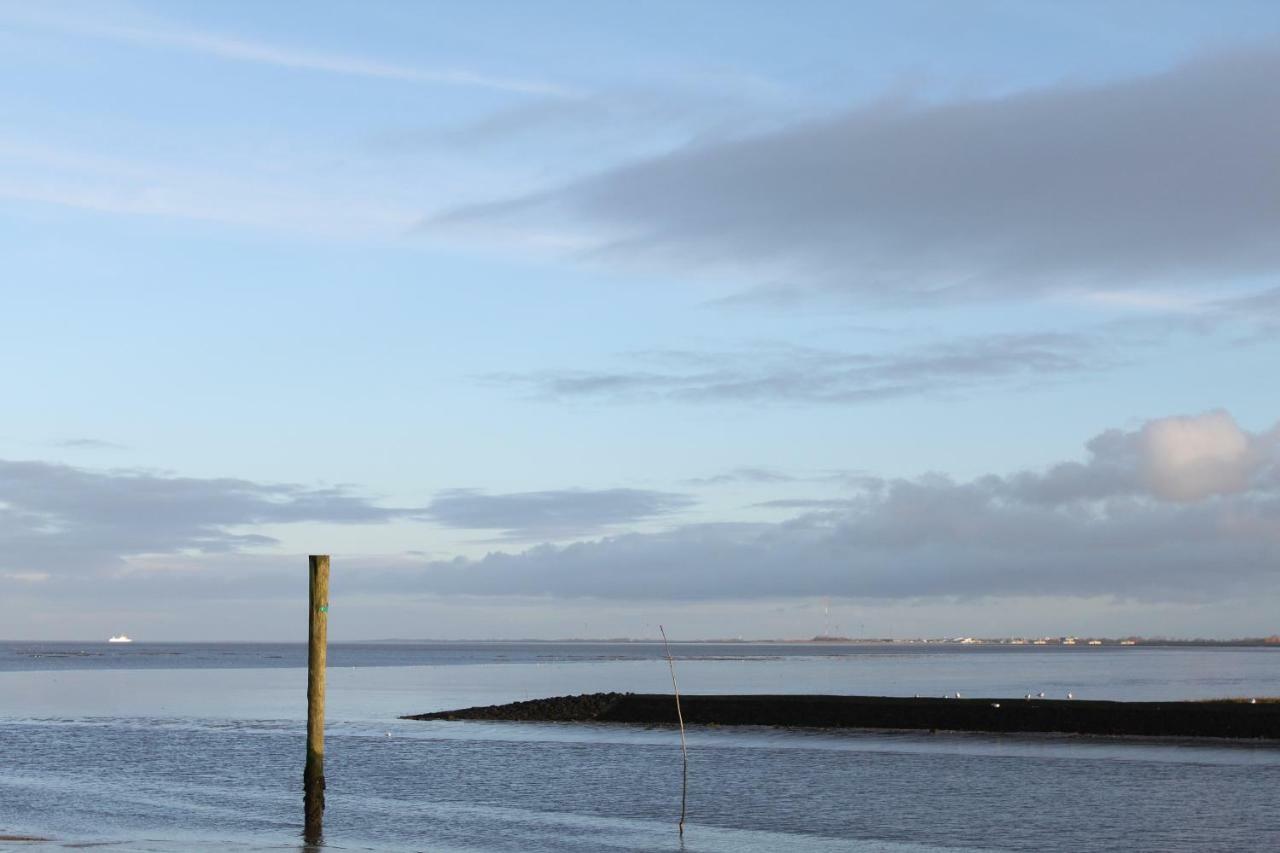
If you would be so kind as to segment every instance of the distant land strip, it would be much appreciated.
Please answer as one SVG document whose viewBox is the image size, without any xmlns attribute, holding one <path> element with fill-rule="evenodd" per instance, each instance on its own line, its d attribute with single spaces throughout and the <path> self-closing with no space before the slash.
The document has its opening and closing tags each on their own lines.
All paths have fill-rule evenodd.
<svg viewBox="0 0 1280 853">
<path fill-rule="evenodd" d="M 1057 733 L 1122 736 L 1257 739 L 1280 740 L 1280 699 L 1140 702 L 1022 698 L 923 698 L 817 695 L 681 695 L 681 703 L 685 724 L 702 725 L 952 731 L 1003 733 Z M 673 696 L 664 694 L 592 693 L 406 716 L 402 719 L 677 725 Z"/>
<path fill-rule="evenodd" d="M 1280 634 L 1263 637 L 1223 639 L 1189 638 L 1144 638 L 1140 637 L 1110 638 L 1049 637 L 1036 639 L 1018 638 L 975 638 L 971 637 L 907 639 L 818 635 L 807 639 L 763 638 L 713 638 L 670 640 L 670 646 L 715 645 L 783 645 L 880 646 L 958 646 L 1067 647 L 1080 649 L 1117 646 L 1126 647 L 1270 647 L 1280 650 Z M 548 645 L 565 644 L 609 644 L 662 645 L 661 638 L 609 637 L 601 638 L 567 637 L 552 639 L 530 638 L 503 639 L 485 638 L 457 639 L 423 638 L 388 638 L 349 641 L 343 644 L 482 644 L 491 645 L 534 644 Z"/>
</svg>

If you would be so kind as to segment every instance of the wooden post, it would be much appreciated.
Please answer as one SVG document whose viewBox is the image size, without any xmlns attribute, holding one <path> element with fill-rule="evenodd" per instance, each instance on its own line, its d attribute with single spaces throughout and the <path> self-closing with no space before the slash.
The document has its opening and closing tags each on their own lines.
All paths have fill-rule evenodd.
<svg viewBox="0 0 1280 853">
<path fill-rule="evenodd" d="M 311 555 L 309 559 L 309 613 L 307 747 L 304 775 L 304 840 L 309 844 L 320 844 L 325 803 L 324 752 L 324 718 L 328 599 L 330 558 L 326 555 Z"/>
</svg>

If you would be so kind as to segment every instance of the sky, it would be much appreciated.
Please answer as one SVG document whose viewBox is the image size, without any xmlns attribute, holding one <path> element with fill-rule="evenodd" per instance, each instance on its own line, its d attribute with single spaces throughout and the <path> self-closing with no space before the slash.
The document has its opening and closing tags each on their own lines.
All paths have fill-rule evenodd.
<svg viewBox="0 0 1280 853">
<path fill-rule="evenodd" d="M 1237 636 L 1280 634 L 1280 413 L 1275 392 L 1280 336 L 1280 6 L 1270 2 L 873 2 L 33 3 L 0 1 L 0 561 L 1 639 L 302 640 L 306 624 L 306 554 L 333 555 L 331 639 L 653 637 L 662 623 L 672 637 Z"/>
</svg>

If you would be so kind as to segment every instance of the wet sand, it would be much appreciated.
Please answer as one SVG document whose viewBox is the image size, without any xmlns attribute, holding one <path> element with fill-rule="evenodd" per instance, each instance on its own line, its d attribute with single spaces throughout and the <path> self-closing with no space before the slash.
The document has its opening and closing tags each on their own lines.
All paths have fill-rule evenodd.
<svg viewBox="0 0 1280 853">
<path fill-rule="evenodd" d="M 680 697 L 684 720 L 688 725 L 745 725 L 816 728 L 851 728 L 1016 733 L 1065 733 L 1120 736 L 1262 739 L 1280 739 L 1280 701 L 1129 702 L 1029 698 L 913 698 L 821 695 L 690 695 Z M 550 698 L 406 716 L 415 720 L 478 720 L 532 722 L 581 722 L 660 725 L 677 724 L 674 697 L 665 694 L 598 693 Z"/>
</svg>

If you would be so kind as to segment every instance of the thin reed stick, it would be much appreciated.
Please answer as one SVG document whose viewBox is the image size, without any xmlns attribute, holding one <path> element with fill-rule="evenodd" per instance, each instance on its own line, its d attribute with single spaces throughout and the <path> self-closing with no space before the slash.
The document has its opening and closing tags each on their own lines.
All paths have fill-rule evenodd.
<svg viewBox="0 0 1280 853">
<path fill-rule="evenodd" d="M 680 702 L 680 698 L 673 660 L 663 626 L 659 625 L 666 655 L 671 673 L 679 728 L 683 762 L 681 810 L 678 827 L 679 835 L 683 836 L 686 813 L 687 793 L 688 757 L 684 726 Z"/>
</svg>

